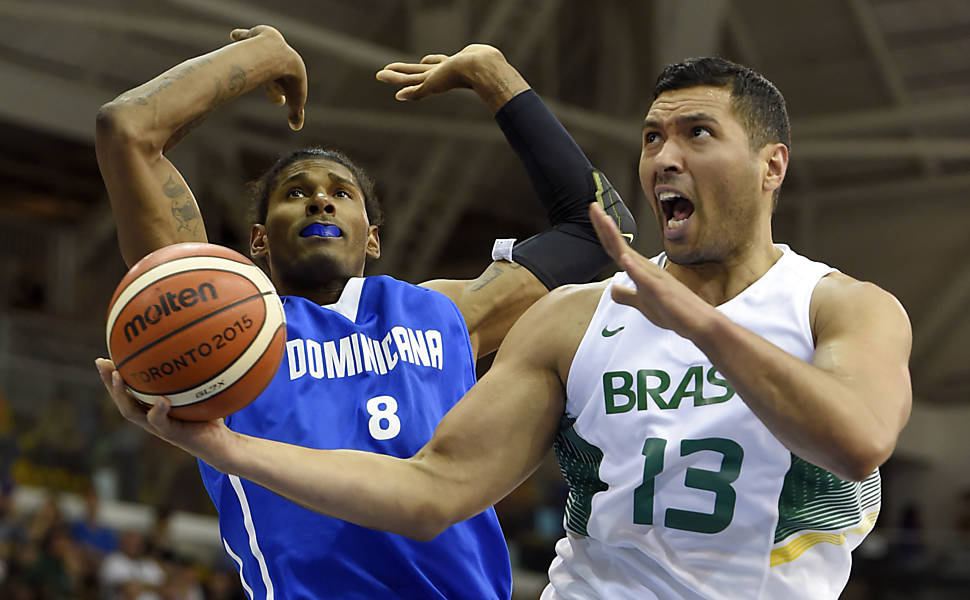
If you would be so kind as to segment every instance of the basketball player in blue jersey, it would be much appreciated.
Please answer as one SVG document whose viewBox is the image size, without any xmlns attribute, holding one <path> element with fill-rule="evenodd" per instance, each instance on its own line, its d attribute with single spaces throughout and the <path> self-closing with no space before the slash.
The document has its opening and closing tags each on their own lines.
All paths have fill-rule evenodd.
<svg viewBox="0 0 970 600">
<path fill-rule="evenodd" d="M 165 402 L 144 414 L 108 369 L 101 375 L 125 417 L 225 471 L 255 481 L 316 511 L 425 540 L 499 500 L 531 473 L 552 444 L 570 488 L 566 509 L 566 536 L 558 542 L 543 599 L 626 599 L 836 600 L 850 575 L 851 553 L 873 526 L 881 505 L 878 468 L 890 455 L 912 407 L 908 360 L 912 336 L 906 312 L 888 292 L 799 255 L 772 240 L 771 215 L 788 166 L 789 124 L 783 96 L 767 79 L 745 67 L 717 58 L 700 58 L 668 66 L 660 76 L 642 127 L 640 181 L 657 217 L 665 252 L 651 260 L 632 251 L 603 211 L 591 205 L 591 217 L 606 248 L 623 270 L 608 282 L 556 289 L 527 311 L 508 334 L 491 369 L 443 419 L 430 443 L 409 460 L 353 451 L 314 450 L 238 434 L 215 422 L 185 426 L 168 418 Z"/>
<path fill-rule="evenodd" d="M 629 233 L 634 223 L 622 202 L 502 54 L 489 46 L 471 46 L 454 56 L 432 55 L 419 64 L 395 63 L 377 77 L 399 87 L 399 99 L 417 99 L 459 87 L 471 87 L 486 102 L 525 166 L 555 228 L 492 254 L 496 261 L 476 281 L 430 281 L 418 287 L 385 276 L 362 278 L 366 261 L 378 257 L 381 213 L 369 177 L 343 153 L 316 148 L 297 151 L 277 162 L 256 184 L 250 254 L 268 270 L 285 304 L 288 337 L 285 358 L 274 380 L 253 403 L 224 420 L 233 431 L 313 448 L 355 448 L 401 458 L 411 457 L 430 439 L 441 418 L 475 382 L 475 359 L 494 350 L 515 320 L 551 287 L 590 279 L 609 262 L 585 211 L 589 202 L 600 202 Z M 509 598 L 511 591 L 509 557 L 495 514 L 488 506 L 426 543 L 365 528 L 308 510 L 259 485 L 200 463 L 204 484 L 218 510 L 225 552 L 237 563 L 246 593 L 256 598 Z M 306 91 L 304 63 L 275 29 L 261 26 L 233 32 L 230 45 L 183 63 L 105 105 L 98 115 L 97 155 L 114 211 L 123 256 L 129 265 L 155 249 L 176 242 L 207 240 L 191 190 L 164 154 L 215 108 L 254 87 L 265 86 L 273 100 L 288 107 L 290 127 L 301 128 Z M 99 363 L 106 374 L 111 363 Z"/>
</svg>

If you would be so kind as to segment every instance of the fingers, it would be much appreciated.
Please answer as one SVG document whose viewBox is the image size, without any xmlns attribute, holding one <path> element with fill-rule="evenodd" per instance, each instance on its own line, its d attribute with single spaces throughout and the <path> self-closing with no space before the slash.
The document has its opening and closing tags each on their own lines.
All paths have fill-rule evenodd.
<svg viewBox="0 0 970 600">
<path fill-rule="evenodd" d="M 449 56 L 444 54 L 430 54 L 423 57 L 420 62 L 422 64 L 437 64 L 443 62 L 449 58 Z"/>
<path fill-rule="evenodd" d="M 114 369 L 114 364 L 108 359 L 98 358 L 95 363 L 102 381 L 120 413 L 128 420 L 145 427 L 146 423 L 145 414 L 137 400 L 130 395 L 118 371 Z"/>
<path fill-rule="evenodd" d="M 230 34 L 230 40 L 234 42 L 242 40 L 251 37 L 251 29 L 238 28 L 231 31 Z"/>
<path fill-rule="evenodd" d="M 171 424 L 168 414 L 171 407 L 169 400 L 164 397 L 160 397 L 148 412 L 146 417 L 147 421 L 152 427 L 156 431 L 160 433 L 164 436 Z"/>
<path fill-rule="evenodd" d="M 630 251 L 629 247 L 626 243 L 614 221 L 608 216 L 596 202 L 590 204 L 590 209 L 589 213 L 591 221 L 604 249 L 615 262 L 619 265 L 623 256 Z"/>
<path fill-rule="evenodd" d="M 611 288 L 611 297 L 618 304 L 630 306 L 636 308 L 638 296 L 636 290 L 625 286 L 612 285 Z"/>
<path fill-rule="evenodd" d="M 403 75 L 423 73 L 434 68 L 435 64 L 394 62 L 387 65 L 380 71 L 382 72 L 386 71 Z"/>
<path fill-rule="evenodd" d="M 376 73 L 376 77 L 379 81 L 399 86 L 412 85 L 422 82 L 426 79 L 426 71 L 415 73 L 405 73 L 385 68 Z"/>
<path fill-rule="evenodd" d="M 284 91 L 283 99 L 289 108 L 288 122 L 292 130 L 297 131 L 303 128 L 305 116 L 305 106 L 307 95 L 307 78 L 304 70 L 302 77 L 293 78 L 287 81 L 288 84 Z"/>
<path fill-rule="evenodd" d="M 286 102 L 286 97 L 285 92 L 282 87 L 276 81 L 270 82 L 264 85 L 264 89 L 267 97 L 271 102 L 278 106 L 283 106 Z"/>
<path fill-rule="evenodd" d="M 395 94 L 395 99 L 402 101 L 413 100 L 418 100 L 429 95 L 431 92 L 423 87 L 428 76 L 426 72 L 407 74 L 385 69 L 376 73 L 376 78 L 380 81 L 402 87 Z"/>
</svg>

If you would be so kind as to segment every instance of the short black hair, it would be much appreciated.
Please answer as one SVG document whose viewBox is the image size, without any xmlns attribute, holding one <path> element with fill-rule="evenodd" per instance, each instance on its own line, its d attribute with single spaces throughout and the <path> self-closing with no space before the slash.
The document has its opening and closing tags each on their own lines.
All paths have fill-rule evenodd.
<svg viewBox="0 0 970 600">
<path fill-rule="evenodd" d="M 665 67 L 658 77 L 654 90 L 654 101 L 663 92 L 698 86 L 730 87 L 732 106 L 746 130 L 752 149 L 758 150 L 766 144 L 781 142 L 790 148 L 790 123 L 784 97 L 775 85 L 762 75 L 747 67 L 719 57 L 695 57 Z"/>
<path fill-rule="evenodd" d="M 376 192 L 374 180 L 358 165 L 344 153 L 338 150 L 319 147 L 309 147 L 293 151 L 287 155 L 281 157 L 261 176 L 249 184 L 250 192 L 250 212 L 249 216 L 251 224 L 266 224 L 270 194 L 276 186 L 279 173 L 290 164 L 300 159 L 317 159 L 333 161 L 346 167 L 355 178 L 364 196 L 364 205 L 370 224 L 380 227 L 383 223 L 383 210 Z"/>
</svg>

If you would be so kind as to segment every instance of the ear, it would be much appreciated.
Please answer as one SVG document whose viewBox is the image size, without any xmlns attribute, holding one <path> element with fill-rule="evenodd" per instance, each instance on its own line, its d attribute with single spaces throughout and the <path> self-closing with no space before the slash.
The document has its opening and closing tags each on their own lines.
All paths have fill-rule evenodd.
<svg viewBox="0 0 970 600">
<path fill-rule="evenodd" d="M 259 224 L 254 224 L 251 229 L 250 255 L 252 259 L 257 260 L 266 257 L 269 252 L 269 244 L 265 225 Z"/>
<path fill-rule="evenodd" d="M 779 143 L 765 145 L 761 152 L 761 155 L 765 169 L 763 181 L 763 191 L 771 193 L 780 188 L 785 177 L 789 160 L 789 149 L 785 144 Z"/>
<path fill-rule="evenodd" d="M 366 248 L 365 252 L 367 257 L 371 259 L 379 259 L 381 252 L 380 243 L 378 231 L 378 227 L 375 225 L 369 225 L 369 227 Z"/>
</svg>

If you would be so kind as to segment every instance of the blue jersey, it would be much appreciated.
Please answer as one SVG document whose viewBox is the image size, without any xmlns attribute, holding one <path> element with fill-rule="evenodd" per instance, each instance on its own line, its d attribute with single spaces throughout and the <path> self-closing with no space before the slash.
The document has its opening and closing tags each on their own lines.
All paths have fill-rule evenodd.
<svg viewBox="0 0 970 600">
<path fill-rule="evenodd" d="M 475 382 L 474 360 L 466 326 L 458 309 L 445 295 L 384 276 L 350 279 L 337 303 L 324 308 L 302 297 L 284 297 L 288 340 L 281 368 L 265 391 L 250 405 L 226 418 L 227 426 L 241 433 L 319 449 L 346 448 L 410 458 L 430 439 L 439 421 Z M 333 598 L 508 599 L 512 593 L 508 550 L 493 509 L 451 527 L 430 542 L 420 542 L 389 533 L 368 529 L 307 510 L 254 483 L 223 474 L 200 461 L 203 482 L 219 513 L 220 529 L 226 551 L 239 566 L 244 587 L 251 598 Z"/>
</svg>

